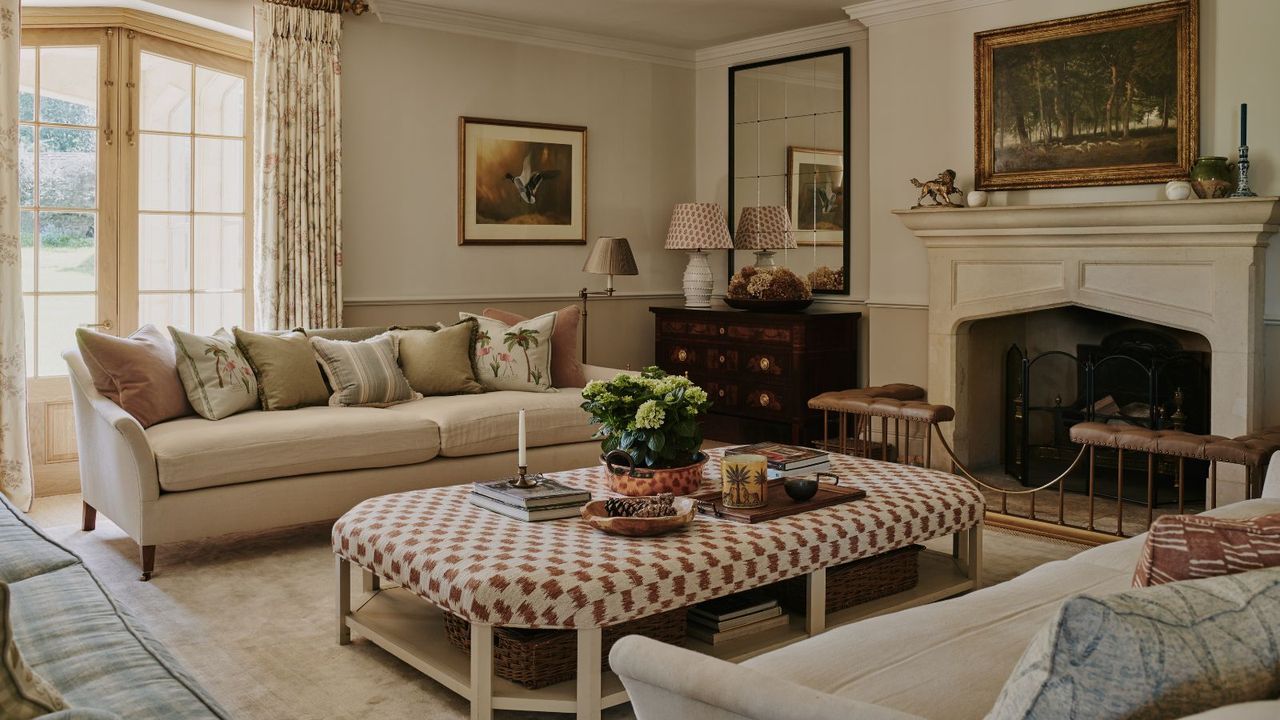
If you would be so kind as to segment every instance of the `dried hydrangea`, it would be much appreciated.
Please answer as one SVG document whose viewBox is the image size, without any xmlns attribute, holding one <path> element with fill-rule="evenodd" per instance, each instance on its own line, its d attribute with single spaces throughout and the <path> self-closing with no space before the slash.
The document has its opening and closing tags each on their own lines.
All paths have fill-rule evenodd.
<svg viewBox="0 0 1280 720">
<path fill-rule="evenodd" d="M 808 274 L 808 280 L 811 288 L 815 289 L 834 290 L 839 290 L 843 288 L 843 270 L 826 266 L 820 266 Z"/>
<path fill-rule="evenodd" d="M 729 298 L 740 299 L 777 300 L 799 300 L 811 298 L 810 287 L 807 280 L 801 278 L 787 268 L 781 267 L 759 268 L 747 266 L 733 276 L 730 281 L 727 294 Z"/>
</svg>

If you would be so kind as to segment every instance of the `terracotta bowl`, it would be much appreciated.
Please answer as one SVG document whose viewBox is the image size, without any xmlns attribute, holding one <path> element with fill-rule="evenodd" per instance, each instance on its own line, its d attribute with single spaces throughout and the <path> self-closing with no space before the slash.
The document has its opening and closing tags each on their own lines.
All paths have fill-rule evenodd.
<svg viewBox="0 0 1280 720">
<path fill-rule="evenodd" d="M 693 499 L 678 496 L 674 500 L 675 516 L 653 518 L 625 517 L 609 517 L 605 510 L 605 500 L 594 500 L 585 505 L 581 511 L 581 515 L 592 527 L 610 534 L 633 537 L 653 536 L 685 528 L 691 524 L 696 514 L 696 504 Z"/>
<path fill-rule="evenodd" d="M 690 465 L 674 468 L 637 468 L 627 452 L 616 450 L 601 457 L 602 469 L 607 485 L 613 492 L 632 497 L 670 493 L 674 495 L 686 495 L 699 491 L 703 481 L 703 467 L 709 459 L 705 453 L 699 452 L 696 461 Z"/>
</svg>

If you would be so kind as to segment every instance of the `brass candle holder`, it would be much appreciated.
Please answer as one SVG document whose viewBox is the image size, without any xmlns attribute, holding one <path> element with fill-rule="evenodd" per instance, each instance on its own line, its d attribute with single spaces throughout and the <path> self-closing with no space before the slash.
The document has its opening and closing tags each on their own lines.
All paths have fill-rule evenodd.
<svg viewBox="0 0 1280 720">
<path fill-rule="evenodd" d="M 543 475 L 539 474 L 529 475 L 527 466 L 520 465 L 516 476 L 508 478 L 508 483 L 513 487 L 527 489 L 537 487 L 545 479 Z"/>
</svg>

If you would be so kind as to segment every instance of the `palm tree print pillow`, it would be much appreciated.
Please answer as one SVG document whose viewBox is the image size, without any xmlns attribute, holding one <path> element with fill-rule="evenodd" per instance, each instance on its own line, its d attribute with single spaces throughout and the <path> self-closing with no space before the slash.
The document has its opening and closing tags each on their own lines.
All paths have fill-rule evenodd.
<svg viewBox="0 0 1280 720">
<path fill-rule="evenodd" d="M 492 318 L 468 313 L 460 313 L 460 320 L 473 319 L 478 323 L 474 353 L 478 381 L 487 391 L 506 390 L 537 392 L 556 392 L 552 386 L 551 371 L 552 346 L 551 338 L 555 325 L 556 313 L 552 312 L 511 325 Z"/>
<path fill-rule="evenodd" d="M 178 372 L 189 401 L 199 415 L 209 420 L 218 420 L 245 410 L 257 408 L 259 403 L 257 378 L 238 346 L 233 336 L 224 329 L 220 329 L 211 336 L 202 336 L 168 327 L 176 348 Z"/>
</svg>

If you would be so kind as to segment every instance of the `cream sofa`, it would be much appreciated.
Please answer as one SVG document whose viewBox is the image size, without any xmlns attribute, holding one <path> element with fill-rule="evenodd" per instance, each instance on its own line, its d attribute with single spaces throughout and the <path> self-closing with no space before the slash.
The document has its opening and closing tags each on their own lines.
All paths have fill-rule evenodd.
<svg viewBox="0 0 1280 720">
<path fill-rule="evenodd" d="M 284 411 L 249 411 L 216 421 L 190 416 L 143 428 L 133 417 L 96 391 L 80 352 L 70 349 L 62 354 L 70 371 L 85 517 L 84 529 L 92 530 L 97 511 L 105 514 L 140 545 L 144 580 L 150 577 L 154 564 L 155 546 L 223 534 L 299 524 L 336 518 L 364 499 L 390 493 L 497 478 L 515 472 L 517 412 L 523 408 L 527 414 L 528 461 L 532 471 L 547 472 L 598 464 L 600 450 L 577 388 L 545 393 L 503 391 L 472 395 L 429 397 L 388 408 L 311 407 Z M 587 379 L 608 379 L 622 371 L 586 366 Z"/>
<path fill-rule="evenodd" d="M 991 710 L 1005 682 L 1036 632 L 1050 621 L 1065 598 L 1082 593 L 1105 594 L 1129 589 L 1145 535 L 1087 550 L 1067 560 L 1048 563 L 1007 582 L 957 598 L 843 626 L 736 665 L 635 635 L 620 640 L 610 652 L 610 667 L 621 676 L 639 720 L 747 720 L 960 720 L 983 717 Z M 1207 515 L 1244 518 L 1280 512 L 1280 459 L 1272 460 L 1262 497 L 1218 508 Z M 1256 720 L 1280 718 L 1280 699 L 1225 707 L 1195 716 L 1200 720 Z"/>
</svg>

